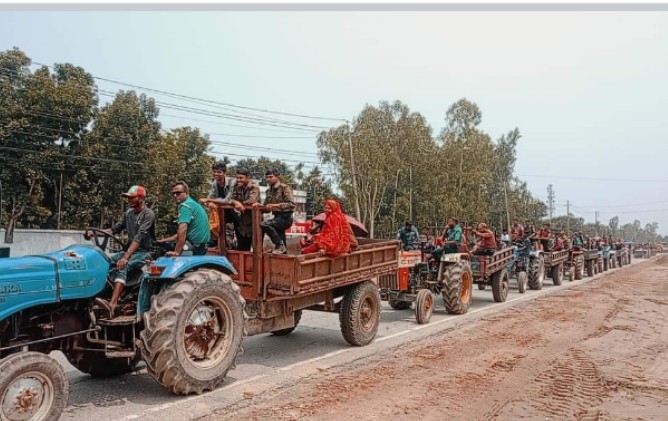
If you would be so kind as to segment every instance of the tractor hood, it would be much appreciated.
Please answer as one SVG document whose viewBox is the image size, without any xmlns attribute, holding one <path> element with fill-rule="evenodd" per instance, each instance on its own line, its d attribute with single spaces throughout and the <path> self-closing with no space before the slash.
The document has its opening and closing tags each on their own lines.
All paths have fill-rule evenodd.
<svg viewBox="0 0 668 421">
<path fill-rule="evenodd" d="M 109 268 L 109 260 L 104 253 L 92 246 L 86 245 L 74 245 L 56 252 L 39 255 L 0 259 L 0 320 L 17 311 L 30 307 L 73 299 L 90 298 L 101 292 L 105 285 L 106 278 Z"/>
</svg>

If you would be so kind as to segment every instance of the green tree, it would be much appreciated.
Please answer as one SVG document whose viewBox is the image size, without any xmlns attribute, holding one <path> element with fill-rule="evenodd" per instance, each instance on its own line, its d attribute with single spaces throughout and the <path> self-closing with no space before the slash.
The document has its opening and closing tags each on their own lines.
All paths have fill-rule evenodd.
<svg viewBox="0 0 668 421">
<path fill-rule="evenodd" d="M 150 206 L 156 214 L 161 222 L 167 223 L 176 218 L 176 209 L 171 194 L 171 185 L 178 180 L 183 180 L 188 184 L 191 196 L 196 200 L 207 195 L 210 187 L 211 173 L 211 166 L 215 159 L 207 154 L 210 144 L 209 136 L 200 134 L 199 129 L 190 127 L 180 127 L 169 131 L 160 136 L 158 141 L 151 143 L 148 149 L 148 155 L 150 159 L 147 165 L 151 176 L 147 179 L 146 186 L 151 197 Z"/>
<path fill-rule="evenodd" d="M 90 133 L 86 138 L 81 152 L 89 166 L 81 172 L 80 176 L 89 178 L 88 187 L 92 188 L 77 206 L 96 210 L 98 214 L 94 219 L 101 225 L 117 220 L 122 214 L 126 206 L 120 195 L 131 186 L 138 184 L 147 185 L 153 176 L 150 172 L 150 156 L 148 152 L 153 144 L 161 140 L 160 129 L 161 125 L 157 119 L 159 112 L 154 100 L 143 95 L 138 95 L 133 91 L 119 91 L 113 101 L 101 107 Z M 153 200 L 150 195 L 148 200 Z"/>
<path fill-rule="evenodd" d="M 346 124 L 321 133 L 318 140 L 319 154 L 323 162 L 331 167 L 337 175 L 337 181 L 346 198 L 360 208 L 360 219 L 367 226 L 372 237 L 376 235 L 377 225 L 381 232 L 386 232 L 403 211 L 407 216 L 412 212 L 414 203 L 411 199 L 413 186 L 419 185 L 418 174 L 424 174 L 429 165 L 426 159 L 432 159 L 436 152 L 431 135 L 431 130 L 421 115 L 411 112 L 407 106 L 398 101 L 393 103 L 383 102 L 377 107 L 367 105 L 353 121 L 351 125 Z M 402 172 L 406 178 L 397 181 Z M 412 176 L 414 170 L 416 175 Z"/>
<path fill-rule="evenodd" d="M 58 226 L 59 217 L 60 179 L 65 174 L 70 174 L 82 163 L 73 151 L 86 132 L 86 128 L 95 112 L 97 100 L 92 76 L 79 67 L 68 64 L 55 64 L 52 71 L 44 65 L 31 74 L 29 67 L 32 62 L 25 53 L 16 48 L 0 53 L 0 135 L 0 181 L 3 187 L 3 196 L 8 197 L 8 219 L 5 242 L 12 243 L 14 228 L 18 226 Z M 64 183 L 63 190 L 70 184 L 69 177 Z"/>
<path fill-rule="evenodd" d="M 294 176 L 293 172 L 286 163 L 278 159 L 274 160 L 264 156 L 260 156 L 258 159 L 248 158 L 237 161 L 235 166 L 231 169 L 231 173 L 235 173 L 237 168 L 238 169 L 242 168 L 250 171 L 252 178 L 260 181 L 260 185 L 266 185 L 265 176 L 266 171 L 274 169 L 278 170 L 280 173 L 282 182 L 292 186 L 294 185 Z"/>
</svg>

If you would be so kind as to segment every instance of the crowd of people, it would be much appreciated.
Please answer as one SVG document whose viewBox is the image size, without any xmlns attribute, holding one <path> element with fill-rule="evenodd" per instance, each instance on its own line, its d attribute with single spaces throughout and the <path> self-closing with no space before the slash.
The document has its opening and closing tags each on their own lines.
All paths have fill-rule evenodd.
<svg viewBox="0 0 668 421">
<path fill-rule="evenodd" d="M 601 249 L 609 245 L 612 249 L 621 250 L 629 246 L 620 238 L 613 240 L 612 236 L 604 237 L 588 237 L 579 232 L 574 232 L 570 236 L 563 232 L 553 232 L 549 223 L 545 222 L 537 229 L 535 224 L 527 219 L 523 225 L 518 221 L 514 221 L 509 228 L 496 233 L 491 230 L 486 223 L 478 223 L 476 229 L 464 223 L 459 223 L 457 218 L 451 217 L 448 221 L 447 225 L 440 236 L 434 236 L 429 226 L 422 226 L 421 235 L 409 220 L 400 228 L 397 234 L 397 239 L 401 241 L 402 249 L 406 251 L 415 250 L 428 250 L 438 256 L 445 253 L 468 253 L 478 255 L 491 255 L 505 247 L 516 246 L 522 248 L 534 248 L 540 251 L 555 251 L 568 250 L 574 246 L 589 249 Z"/>
</svg>

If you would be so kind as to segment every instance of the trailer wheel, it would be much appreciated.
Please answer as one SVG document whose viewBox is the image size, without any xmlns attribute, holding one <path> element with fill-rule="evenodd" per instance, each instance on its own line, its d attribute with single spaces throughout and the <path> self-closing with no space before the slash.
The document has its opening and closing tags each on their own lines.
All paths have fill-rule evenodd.
<svg viewBox="0 0 668 421">
<path fill-rule="evenodd" d="M 603 259 L 603 271 L 608 271 L 610 267 L 609 260 L 611 259 L 607 258 L 609 259 Z"/>
<path fill-rule="evenodd" d="M 69 389 L 69 383 L 62 367 L 56 360 L 44 354 L 36 352 L 20 352 L 11 355 L 0 361 L 0 419 L 4 421 L 58 421 L 68 401 Z"/>
<path fill-rule="evenodd" d="M 478 291 L 479 290 L 485 290 L 486 288 L 486 284 L 477 284 Z"/>
<path fill-rule="evenodd" d="M 412 302 L 406 301 L 392 300 L 388 300 L 388 302 L 391 307 L 392 308 L 396 310 L 405 310 L 410 308 Z"/>
<path fill-rule="evenodd" d="M 556 286 L 558 286 L 562 284 L 563 271 L 563 263 L 559 263 L 559 264 L 551 268 L 553 284 Z"/>
<path fill-rule="evenodd" d="M 528 283 L 529 289 L 535 290 L 539 290 L 543 288 L 544 274 L 545 271 L 544 266 L 544 261 L 542 256 L 532 259 L 529 266 L 528 279 Z"/>
<path fill-rule="evenodd" d="M 293 312 L 294 321 L 294 325 L 293 327 L 272 331 L 271 334 L 275 336 L 283 336 L 287 335 L 291 333 L 295 330 L 299 323 L 301 319 L 302 315 L 302 310 L 297 310 Z"/>
<path fill-rule="evenodd" d="M 417 295 L 415 310 L 417 324 L 424 324 L 428 323 L 433 312 L 434 307 L 434 303 L 433 296 L 430 290 L 426 289 L 420 289 Z"/>
<path fill-rule="evenodd" d="M 587 276 L 590 277 L 594 276 L 595 274 L 594 262 L 593 259 L 591 259 L 586 261 L 586 266 Z"/>
<path fill-rule="evenodd" d="M 517 277 L 518 283 L 518 289 L 519 293 L 525 293 L 528 281 L 528 276 L 526 271 L 520 271 L 518 274 L 518 279 Z"/>
<path fill-rule="evenodd" d="M 507 297 L 508 291 L 508 287 L 509 275 L 507 270 L 505 268 L 497 272 L 492 275 L 492 289 L 494 301 L 499 302 L 505 302 Z"/>
<path fill-rule="evenodd" d="M 473 279 L 472 271 L 469 263 L 465 261 L 461 261 L 457 263 L 448 265 L 443 272 L 442 269 L 443 277 L 440 284 L 441 286 L 441 293 L 446 311 L 451 314 L 464 314 L 467 312 L 471 302 Z M 446 265 L 442 261 L 440 265 Z"/>
<path fill-rule="evenodd" d="M 141 350 L 149 373 L 156 381 L 176 394 L 200 393 L 214 389 L 223 382 L 228 371 L 234 367 L 236 358 L 242 350 L 242 341 L 245 334 L 245 300 L 241 297 L 239 288 L 228 275 L 215 270 L 200 269 L 188 273 L 154 297 L 150 311 L 144 315 L 145 328 L 140 335 L 142 342 Z"/>
<path fill-rule="evenodd" d="M 579 280 L 583 279 L 584 265 L 584 260 L 581 256 L 575 259 L 574 260 L 574 264 L 575 280 Z"/>
<path fill-rule="evenodd" d="M 341 331 L 344 338 L 349 344 L 356 346 L 364 346 L 370 343 L 375 337 L 379 326 L 381 301 L 380 294 L 377 286 L 372 281 L 365 281 L 349 288 L 342 299 L 339 316 Z"/>
</svg>

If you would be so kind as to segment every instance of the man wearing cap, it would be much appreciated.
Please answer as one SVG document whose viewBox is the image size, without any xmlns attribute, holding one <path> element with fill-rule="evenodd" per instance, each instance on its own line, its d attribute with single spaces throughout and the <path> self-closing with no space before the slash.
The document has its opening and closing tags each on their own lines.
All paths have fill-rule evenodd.
<svg viewBox="0 0 668 421">
<path fill-rule="evenodd" d="M 237 169 L 236 174 L 236 182 L 231 194 L 226 198 L 221 198 L 209 199 L 209 203 L 226 204 L 234 205 L 235 210 L 241 215 L 233 220 L 235 228 L 235 234 L 237 238 L 237 249 L 241 251 L 250 251 L 252 244 L 252 212 L 249 210 L 244 210 L 244 206 L 260 202 L 260 190 L 258 185 L 252 180 L 250 171 L 243 169 Z"/>
<path fill-rule="evenodd" d="M 119 252 L 111 257 L 111 269 L 114 286 L 111 301 L 107 302 L 100 298 L 96 299 L 97 303 L 109 310 L 111 318 L 115 316 L 119 298 L 127 282 L 128 273 L 142 267 L 147 259 L 155 237 L 155 216 L 153 211 L 145 205 L 146 190 L 143 186 L 135 185 L 130 188 L 127 193 L 122 194 L 128 201 L 130 207 L 126 212 L 123 218 L 111 228 L 103 231 L 115 235 L 119 234 L 124 230 L 126 231 L 130 242 L 127 250 Z M 89 237 L 96 234 L 88 230 L 85 235 Z"/>
<path fill-rule="evenodd" d="M 210 240 L 210 233 L 208 217 L 204 208 L 189 195 L 189 188 L 184 181 L 177 181 L 172 186 L 171 195 L 178 205 L 178 225 L 177 234 L 158 241 L 164 243 L 175 241 L 174 250 L 164 254 L 169 257 L 174 257 L 178 256 L 189 248 L 193 255 L 206 255 L 208 244 Z M 185 246 L 188 241 L 188 247 Z"/>
<path fill-rule="evenodd" d="M 292 216 L 295 205 L 291 188 L 279 180 L 280 173 L 276 170 L 270 170 L 265 173 L 265 178 L 269 186 L 265 194 L 265 199 L 264 203 L 265 209 L 262 213 L 272 212 L 274 217 L 270 220 L 264 221 L 260 224 L 263 234 L 267 234 L 270 238 L 275 247 L 272 253 L 277 254 L 287 254 L 287 248 L 285 230 L 289 228 L 293 222 Z M 256 203 L 252 205 L 255 208 L 260 207 L 260 203 Z"/>
</svg>

